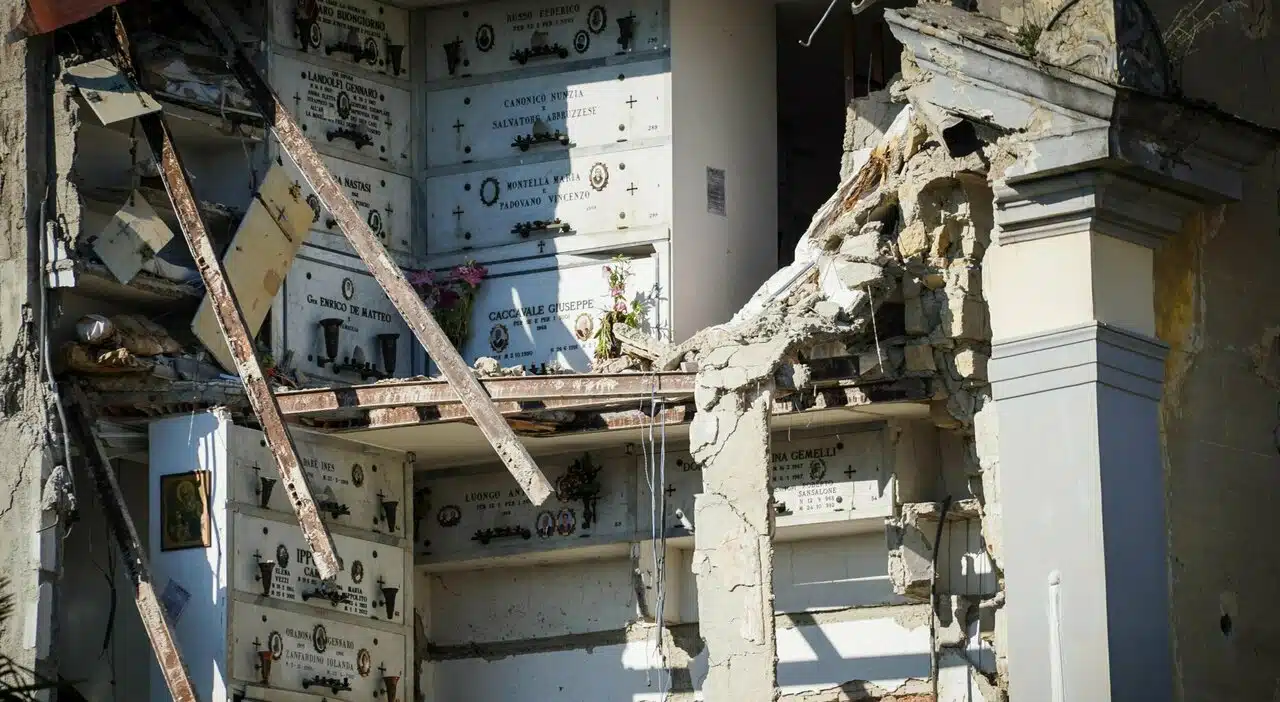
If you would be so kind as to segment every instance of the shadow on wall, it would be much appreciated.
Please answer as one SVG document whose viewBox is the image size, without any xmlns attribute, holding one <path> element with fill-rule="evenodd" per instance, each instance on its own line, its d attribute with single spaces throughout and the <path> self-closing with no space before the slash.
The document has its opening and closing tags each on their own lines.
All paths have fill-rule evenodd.
<svg viewBox="0 0 1280 702">
<path fill-rule="evenodd" d="M 664 693 L 698 692 L 707 673 L 708 655 L 693 623 L 672 628 L 675 645 L 668 649 L 665 663 L 658 654 L 651 634 L 615 628 L 633 617 L 631 598 L 601 598 L 599 592 L 620 589 L 631 574 L 629 560 L 610 565 L 568 564 L 545 570 L 530 569 L 517 573 L 449 577 L 451 597 L 434 604 L 447 610 L 476 610 L 466 604 L 505 600 L 503 593 L 479 581 L 502 580 L 508 593 L 539 591 L 516 616 L 495 614 L 480 637 L 493 638 L 500 625 L 511 639 L 497 646 L 487 659 L 459 650 L 455 652 L 469 657 L 434 662 L 435 694 L 438 701 L 534 699 L 658 701 Z M 882 532 L 777 544 L 775 551 L 775 607 L 792 613 L 778 616 L 778 679 L 784 695 L 843 688 L 849 692 L 898 690 L 909 679 L 927 679 L 930 671 L 927 606 L 907 606 L 893 593 L 887 572 L 887 550 Z M 679 570 L 680 621 L 696 622 L 696 585 L 689 571 L 691 552 L 683 551 L 671 567 Z M 522 638 L 551 630 L 576 632 L 551 638 Z M 610 630 L 581 635 L 589 626 Z M 548 589 L 529 582 L 531 577 L 541 578 Z M 612 579 L 603 575 L 616 570 Z"/>
<path fill-rule="evenodd" d="M 77 689 L 87 700 L 145 700 L 149 698 L 150 649 L 132 595 L 133 589 L 99 503 L 81 473 L 77 477 L 81 491 L 80 518 L 63 543 L 63 569 L 59 596 L 57 649 L 55 654 L 59 676 L 76 682 Z M 117 459 L 115 466 L 119 482 L 141 538 L 147 538 L 147 474 L 145 465 Z"/>
<path fill-rule="evenodd" d="M 524 654 L 493 661 L 474 659 L 436 662 L 437 699 L 446 702 L 469 700 L 557 699 L 566 702 L 594 702 L 598 700 L 630 700 L 634 702 L 658 702 L 666 694 L 698 692 L 707 673 L 707 651 L 701 651 L 684 666 L 671 659 L 672 671 L 665 671 L 652 639 L 579 650 Z M 778 679 L 782 694 L 796 694 L 841 688 L 851 691 L 876 691 L 878 695 L 899 690 L 910 679 L 928 679 L 930 672 L 928 617 L 922 616 L 918 622 L 899 622 L 889 617 L 778 629 Z M 672 654 L 672 659 L 691 653 L 693 644 Z"/>
</svg>

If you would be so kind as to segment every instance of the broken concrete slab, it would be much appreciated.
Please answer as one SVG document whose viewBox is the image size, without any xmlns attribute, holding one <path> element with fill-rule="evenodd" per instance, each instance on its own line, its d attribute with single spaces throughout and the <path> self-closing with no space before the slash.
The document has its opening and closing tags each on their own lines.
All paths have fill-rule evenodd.
<svg viewBox="0 0 1280 702">
<path fill-rule="evenodd" d="M 889 568 L 890 578 L 896 593 L 917 601 L 928 602 L 934 579 L 935 544 L 940 532 L 939 523 L 944 517 L 944 504 L 934 502 L 902 504 L 899 516 L 886 521 L 886 535 L 889 551 Z M 976 498 L 952 501 L 945 509 L 945 521 L 952 522 L 980 519 L 982 510 L 980 502 Z"/>
<path fill-rule="evenodd" d="M 107 125 L 158 112 L 163 108 L 149 93 L 140 90 L 110 59 L 100 59 L 69 67 L 65 72 L 65 79 L 76 88 L 81 98 L 101 124 Z"/>
<path fill-rule="evenodd" d="M 128 284 L 175 236 L 172 230 L 168 227 L 141 193 L 135 190 L 113 216 L 111 220 L 93 242 L 93 251 L 115 277 L 123 284 Z"/>
<path fill-rule="evenodd" d="M 223 259 L 229 283 L 238 301 L 250 335 L 257 334 L 301 246 L 308 238 L 314 215 L 313 210 L 282 166 L 275 165 L 266 174 Z M 218 326 L 211 299 L 207 294 L 192 321 L 192 331 L 222 367 L 229 372 L 235 373 L 236 364 Z"/>
<path fill-rule="evenodd" d="M 703 492 L 695 497 L 695 549 L 691 566 L 696 579 L 701 634 L 706 646 L 709 669 L 702 689 L 708 699 L 744 702 L 774 702 L 777 692 L 773 591 L 773 514 L 770 484 L 769 419 L 772 402 L 772 388 L 766 383 L 759 387 L 729 392 L 694 419 L 691 431 L 691 454 L 702 467 Z"/>
<path fill-rule="evenodd" d="M 612 329 L 614 336 L 618 341 L 623 353 L 648 361 L 655 361 L 671 351 L 668 344 L 637 329 L 626 324 L 616 323 Z"/>
</svg>

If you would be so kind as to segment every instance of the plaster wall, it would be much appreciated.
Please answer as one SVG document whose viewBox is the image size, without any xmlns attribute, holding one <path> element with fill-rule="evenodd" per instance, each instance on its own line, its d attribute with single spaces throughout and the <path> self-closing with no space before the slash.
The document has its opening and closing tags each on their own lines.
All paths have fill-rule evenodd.
<svg viewBox="0 0 1280 702">
<path fill-rule="evenodd" d="M 673 70 L 671 80 L 672 123 L 682 126 L 672 134 L 672 148 L 677 157 L 673 175 L 674 211 L 691 213 L 673 235 L 684 255 L 673 262 L 671 299 L 680 301 L 673 314 L 673 335 L 678 341 L 688 338 L 705 324 L 726 321 L 776 269 L 777 191 L 776 23 L 773 3 L 757 0 L 708 0 L 670 4 Z M 725 171 L 725 216 L 708 211 L 708 167 Z M 683 293 L 679 282 L 708 278 L 720 280 L 723 284 L 696 297 Z"/>
<path fill-rule="evenodd" d="M 439 702 L 462 700 L 658 700 L 664 675 L 655 644 L 656 628 L 638 619 L 631 559 L 607 559 L 534 566 L 425 574 L 428 591 L 418 601 L 436 657 L 427 676 Z M 929 672 L 928 606 L 910 605 L 891 591 L 884 535 L 876 532 L 783 543 L 775 545 L 775 599 L 780 684 L 783 694 L 801 694 L 847 687 L 887 692 L 920 689 Z M 679 622 L 665 629 L 667 663 L 674 669 L 667 690 L 697 700 L 706 671 L 706 656 L 697 633 L 697 594 L 691 568 L 692 550 L 678 550 L 668 563 L 679 586 L 668 595 L 668 608 L 679 607 Z M 468 655 L 464 649 L 474 643 L 484 650 Z"/>
<path fill-rule="evenodd" d="M 53 154 L 51 133 L 65 134 L 67 113 L 55 112 L 47 42 L 37 40 L 6 43 L 0 50 L 0 136 L 5 156 L 0 171 L 0 304 L 0 418 L 0 444 L 6 457 L 0 472 L 0 540 L 0 574 L 8 580 L 4 593 L 13 597 L 14 610 L 0 626 L 0 651 L 17 664 L 30 669 L 49 656 L 53 632 L 54 583 L 57 579 L 59 528 L 41 512 L 41 488 L 49 468 L 46 427 L 48 399 L 41 376 L 38 349 L 38 323 L 44 312 L 40 302 L 41 273 L 38 236 Z M 25 4 L 16 0 L 1 0 L 0 9 L 5 17 L 20 17 Z M 52 188 L 53 199 L 60 201 L 64 193 L 60 186 Z"/>
<path fill-rule="evenodd" d="M 1171 549 L 1172 605 L 1179 700 L 1274 699 L 1280 688 L 1280 617 L 1273 603 L 1280 572 L 1274 542 L 1257 536 L 1280 530 L 1280 350 L 1275 342 L 1280 316 L 1273 303 L 1280 295 L 1275 263 L 1280 257 L 1279 165 L 1274 154 L 1248 177 L 1243 202 L 1189 219 L 1180 235 L 1157 250 L 1155 262 L 1158 336 L 1172 346 L 1166 366 L 1162 411 Z M 1212 101 L 1223 109 L 1273 128 L 1280 128 L 1280 28 L 1275 1 L 1245 1 L 1199 35 L 1181 76 L 1187 97 Z M 1185 1 L 1151 0 L 1152 11 L 1166 28 Z"/>
</svg>

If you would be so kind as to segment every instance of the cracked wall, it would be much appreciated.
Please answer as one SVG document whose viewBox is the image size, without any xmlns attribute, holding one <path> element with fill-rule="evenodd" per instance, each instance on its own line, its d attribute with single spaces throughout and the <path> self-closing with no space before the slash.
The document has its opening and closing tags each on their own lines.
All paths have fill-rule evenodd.
<svg viewBox="0 0 1280 702">
<path fill-rule="evenodd" d="M 691 427 L 691 454 L 702 467 L 703 489 L 695 501 L 695 550 L 691 570 L 696 578 L 702 637 L 708 651 L 709 670 L 703 692 L 712 700 L 772 700 L 777 682 L 775 640 L 773 621 L 773 512 L 769 484 L 771 464 L 769 418 L 772 409 L 770 377 L 747 379 L 746 387 L 725 388 L 718 397 L 706 398 L 705 375 L 699 374 L 699 410 Z"/>
<path fill-rule="evenodd" d="M 0 80 L 5 85 L 0 97 L 0 129 L 5 155 L 0 183 L 5 213 L 0 222 L 0 362 L 0 377 L 5 389 L 0 399 L 0 445 L 9 457 L 0 471 L 0 527 L 8 536 L 0 547 L 0 572 L 9 579 L 8 593 L 14 597 L 15 611 L 0 627 L 0 650 L 22 666 L 45 670 L 52 632 L 53 581 L 57 579 L 57 528 L 39 535 L 42 523 L 41 488 L 46 472 L 51 468 L 47 460 L 47 392 L 40 377 L 39 338 L 41 268 L 39 254 L 42 203 L 48 183 L 50 132 L 58 126 L 52 119 L 50 67 L 44 40 L 9 43 L 0 49 Z M 18 17 L 25 3 L 5 0 L 3 17 Z"/>
<path fill-rule="evenodd" d="M 1274 698 L 1280 690 L 1280 651 L 1273 642 L 1280 639 L 1280 617 L 1274 609 L 1274 584 L 1280 576 L 1272 545 L 1258 536 L 1280 530 L 1280 389 L 1270 368 L 1277 351 L 1269 331 L 1280 325 L 1280 316 L 1272 303 L 1280 293 L 1274 262 L 1280 260 L 1279 167 L 1274 154 L 1248 177 L 1243 202 L 1188 218 L 1181 233 L 1155 253 L 1157 335 L 1171 346 L 1165 369 L 1165 394 L 1161 405 L 1170 534 L 1172 614 L 1179 700 Z M 1199 34 L 1192 59 L 1184 64 L 1180 77 L 1187 97 L 1211 101 L 1224 110 L 1273 128 L 1280 128 L 1280 105 L 1275 92 L 1280 71 L 1280 29 L 1275 22 L 1275 2 L 1244 2 Z M 1153 0 L 1150 7 L 1164 28 L 1186 4 L 1173 0 Z"/>
<path fill-rule="evenodd" d="M 1280 443 L 1280 386 L 1269 378 L 1267 361 L 1276 351 L 1268 330 L 1280 323 L 1272 305 L 1255 303 L 1280 295 L 1271 263 L 1280 255 L 1280 221 L 1276 216 L 1276 195 L 1280 182 L 1271 166 L 1252 177 L 1244 202 L 1217 213 L 1190 218 L 1180 235 L 1156 254 L 1158 335 L 1172 346 L 1166 365 L 1166 391 L 1160 409 L 1169 497 L 1173 623 L 1180 695 L 1187 701 L 1212 695 L 1271 698 L 1280 687 L 1275 665 L 1280 654 L 1270 642 L 1280 635 L 1280 622 L 1271 605 L 1274 581 L 1280 576 L 1270 547 L 1254 535 L 1280 528 L 1276 495 L 1280 493 Z"/>
<path fill-rule="evenodd" d="M 990 244 L 993 197 L 988 181 L 989 157 L 982 149 L 994 141 L 971 134 L 967 144 L 956 144 L 955 132 L 908 110 L 900 112 L 859 167 L 815 216 L 797 257 L 803 264 L 806 253 L 817 271 L 744 312 L 734 322 L 706 333 L 686 357 L 698 359 L 698 411 L 690 433 L 694 457 L 702 465 L 705 496 L 699 503 L 698 551 L 694 559 L 702 632 L 711 655 L 707 690 L 713 699 L 772 699 L 764 688 L 775 662 L 756 626 L 769 607 L 756 593 L 767 586 L 773 554 L 768 542 L 768 478 L 766 417 L 758 416 L 760 395 L 779 385 L 803 388 L 818 366 L 809 360 L 833 343 L 843 348 L 864 382 L 918 382 L 930 404 L 934 432 L 914 427 L 898 442 L 912 449 L 932 446 L 941 459 L 930 475 L 910 472 L 925 466 L 902 460 L 901 508 L 888 527 L 890 578 L 898 595 L 927 606 L 938 596 L 963 595 L 977 612 L 987 602 L 985 615 L 966 620 L 956 637 L 930 654 L 936 666 L 956 669 L 954 694 L 980 681 L 988 690 L 970 698 L 996 699 L 1002 695 L 994 635 L 1000 588 L 993 543 L 983 538 L 986 528 L 998 529 L 998 517 L 987 513 L 984 468 L 994 466 L 986 368 L 991 334 L 982 284 L 982 260 Z M 734 674 L 745 667 L 757 677 Z"/>
</svg>

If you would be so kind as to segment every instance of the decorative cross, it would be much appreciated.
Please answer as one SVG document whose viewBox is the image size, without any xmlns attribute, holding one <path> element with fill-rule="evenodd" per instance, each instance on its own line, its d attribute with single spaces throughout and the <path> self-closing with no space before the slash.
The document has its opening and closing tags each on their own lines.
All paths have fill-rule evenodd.
<svg viewBox="0 0 1280 702">
<path fill-rule="evenodd" d="M 664 493 L 669 497 L 674 494 L 676 490 L 673 485 L 669 484 Z"/>
<path fill-rule="evenodd" d="M 847 477 L 851 479 L 856 472 L 857 471 L 850 466 L 844 473 Z"/>
<path fill-rule="evenodd" d="M 627 190 L 630 194 L 634 196 L 634 194 L 638 189 L 638 188 L 634 182 L 632 182 Z"/>
<path fill-rule="evenodd" d="M 458 133 L 460 135 L 461 130 L 465 125 L 458 119 L 453 127 Z"/>
<path fill-rule="evenodd" d="M 634 109 L 634 105 L 638 102 L 633 96 L 629 96 L 629 100 L 625 103 L 629 105 L 629 109 Z"/>
<path fill-rule="evenodd" d="M 459 220 L 459 224 L 464 211 L 459 204 L 452 213 Z"/>
<path fill-rule="evenodd" d="M 541 239 L 538 243 L 538 245 L 539 253 L 543 253 L 545 251 L 546 241 Z"/>
</svg>

